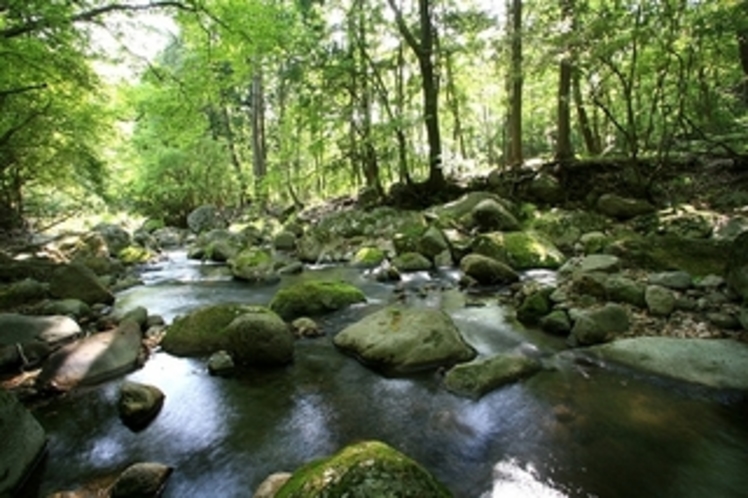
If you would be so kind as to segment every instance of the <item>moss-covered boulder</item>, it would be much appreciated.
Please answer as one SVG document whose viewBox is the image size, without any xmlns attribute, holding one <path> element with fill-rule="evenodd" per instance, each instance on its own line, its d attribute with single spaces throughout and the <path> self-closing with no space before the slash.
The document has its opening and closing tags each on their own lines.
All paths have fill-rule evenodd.
<svg viewBox="0 0 748 498">
<path fill-rule="evenodd" d="M 580 210 L 570 211 L 554 208 L 546 211 L 537 211 L 525 222 L 526 228 L 540 232 L 549 238 L 556 246 L 564 251 L 570 251 L 583 233 L 597 231 L 604 231 L 610 223 L 609 219 L 598 213 Z"/>
<path fill-rule="evenodd" d="M 645 296 L 645 286 L 642 284 L 622 275 L 615 274 L 609 276 L 604 282 L 607 300 L 615 302 L 627 303 L 642 308 L 646 307 Z"/>
<path fill-rule="evenodd" d="M 161 341 L 161 346 L 167 352 L 179 356 L 192 356 L 207 355 L 222 349 L 227 349 L 227 339 L 224 330 L 234 319 L 243 314 L 251 311 L 253 307 L 234 303 L 213 305 L 198 309 L 184 316 L 176 318 Z"/>
<path fill-rule="evenodd" d="M 503 205 L 494 199 L 488 198 L 481 201 L 471 210 L 470 215 L 469 225 L 481 232 L 502 231 L 511 231 L 520 229 L 520 224 L 514 215 Z"/>
<path fill-rule="evenodd" d="M 571 341 L 573 345 L 591 345 L 609 341 L 628 330 L 630 325 L 630 321 L 627 310 L 619 304 L 611 303 L 598 308 L 573 312 L 572 316 L 574 319 L 574 323 L 571 333 Z"/>
<path fill-rule="evenodd" d="M 527 294 L 517 308 L 517 318 L 522 324 L 533 325 L 538 323 L 541 318 L 550 313 L 552 306 L 549 296 L 553 292 L 553 288 L 548 287 L 544 288 L 538 288 Z"/>
<path fill-rule="evenodd" d="M 54 297 L 62 299 L 72 298 L 80 300 L 90 305 L 98 303 L 110 304 L 114 302 L 114 296 L 99 280 L 94 272 L 87 267 L 77 263 L 73 263 L 66 265 L 61 265 L 58 269 L 53 272 L 50 282 L 49 292 Z"/>
<path fill-rule="evenodd" d="M 447 224 L 452 221 L 463 220 L 471 224 L 472 220 L 471 214 L 477 205 L 486 200 L 490 200 L 498 203 L 511 212 L 511 207 L 510 203 L 494 193 L 483 191 L 476 191 L 470 192 L 451 202 L 432 209 L 433 214 L 439 219 L 441 223 Z"/>
<path fill-rule="evenodd" d="M 418 252 L 433 261 L 438 255 L 446 251 L 449 251 L 449 244 L 447 239 L 439 228 L 431 226 L 422 234 L 418 241 Z"/>
<path fill-rule="evenodd" d="M 353 304 L 366 301 L 366 297 L 360 289 L 348 283 L 341 281 L 309 281 L 295 284 L 277 292 L 270 303 L 270 308 L 277 313 L 285 320 L 291 320 L 298 317 L 310 315 L 315 315 L 338 310 Z"/>
<path fill-rule="evenodd" d="M 145 428 L 159 413 L 163 405 L 165 397 L 164 393 L 156 386 L 127 381 L 122 384 L 117 407 L 119 415 L 124 424 L 133 430 L 139 430 Z"/>
<path fill-rule="evenodd" d="M 473 252 L 488 256 L 503 262 L 517 269 L 547 268 L 552 269 L 558 268 L 565 260 L 564 256 L 552 242 L 539 233 L 532 231 L 523 232 L 494 232 L 481 235 L 476 238 L 473 243 Z"/>
<path fill-rule="evenodd" d="M 433 267 L 433 263 L 427 258 L 421 254 L 416 252 L 406 252 L 395 257 L 392 263 L 395 268 L 401 272 L 427 271 Z"/>
<path fill-rule="evenodd" d="M 334 344 L 344 351 L 352 354 L 366 364 L 393 374 L 406 373 L 471 360 L 475 355 L 475 351 L 463 339 L 458 329 L 449 316 L 441 310 L 422 308 L 408 308 L 400 306 L 390 306 L 370 315 L 344 329 L 334 339 Z"/>
<path fill-rule="evenodd" d="M 286 323 L 275 313 L 265 307 L 253 307 L 252 309 L 236 317 L 224 330 L 227 340 L 227 347 L 235 363 L 242 365 L 263 366 L 282 365 L 293 361 L 294 345 L 294 337 Z"/>
<path fill-rule="evenodd" d="M 258 248 L 249 248 L 242 251 L 229 261 L 229 267 L 233 276 L 237 279 L 253 283 L 274 283 L 278 281 L 279 277 L 275 271 L 273 258 L 269 252 Z"/>
<path fill-rule="evenodd" d="M 382 442 L 374 441 L 367 441 L 348 446 L 333 456 L 309 463 L 296 471 L 292 476 L 278 491 L 274 498 L 306 498 L 310 497 L 329 498 L 360 498 L 383 497 L 414 498 L 445 498 L 453 496 L 449 490 L 435 479 L 432 475 L 416 462 Z"/>
<path fill-rule="evenodd" d="M 155 257 L 155 253 L 144 247 L 137 245 L 130 245 L 118 251 L 117 257 L 121 262 L 127 265 L 141 264 L 149 261 Z"/>
<path fill-rule="evenodd" d="M 380 265 L 386 257 L 385 251 L 378 247 L 366 246 L 358 250 L 354 256 L 352 263 L 355 266 L 361 268 L 373 268 Z"/>
<path fill-rule="evenodd" d="M 500 261 L 490 257 L 478 254 L 470 254 L 461 259 L 460 268 L 463 273 L 483 285 L 497 285 L 515 282 L 519 280 L 519 275 L 510 267 L 506 264 Z"/>
<path fill-rule="evenodd" d="M 500 354 L 487 358 L 457 365 L 450 369 L 444 377 L 444 384 L 447 389 L 457 394 L 472 397 L 479 397 L 502 386 L 530 376 L 541 370 L 540 362 L 519 352 L 509 352 Z"/>
<path fill-rule="evenodd" d="M 730 241 L 710 239 L 695 239 L 664 235 L 641 236 L 630 234 L 609 245 L 606 251 L 617 256 L 628 266 L 639 267 L 656 271 L 675 270 L 683 270 L 694 276 L 702 276 L 711 274 L 724 275 L 726 263 L 725 255 L 729 253 L 731 245 Z"/>
<path fill-rule="evenodd" d="M 650 213 L 655 212 L 655 207 L 645 200 L 623 197 L 616 194 L 604 194 L 597 200 L 597 208 L 599 212 L 616 219 L 623 220 Z"/>
<path fill-rule="evenodd" d="M 46 442 L 46 437 L 44 429 L 34 417 L 18 400 L 14 395 L 4 389 L 0 389 L 0 437 L 4 448 L 0 454 L 0 496 L 16 496 L 15 492 L 28 476 L 43 454 Z"/>
</svg>

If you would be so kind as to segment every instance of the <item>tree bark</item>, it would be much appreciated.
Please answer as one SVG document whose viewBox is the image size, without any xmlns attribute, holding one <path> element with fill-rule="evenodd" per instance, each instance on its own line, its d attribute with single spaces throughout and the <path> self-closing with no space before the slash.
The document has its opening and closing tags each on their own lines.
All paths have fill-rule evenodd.
<svg viewBox="0 0 748 498">
<path fill-rule="evenodd" d="M 509 147 L 507 163 L 510 167 L 520 166 L 523 162 L 522 137 L 522 88 L 523 84 L 522 63 L 522 0 L 512 0 L 511 5 L 510 19 L 511 51 L 510 57 L 511 61 L 510 86 L 509 137 Z"/>
<path fill-rule="evenodd" d="M 264 117 L 264 91 L 262 67 L 257 63 L 252 77 L 251 94 L 251 117 L 253 170 L 255 185 L 255 196 L 262 205 L 266 200 L 264 180 L 267 173 L 266 156 L 265 120 Z"/>
<path fill-rule="evenodd" d="M 555 157 L 557 161 L 564 163 L 573 159 L 573 152 L 571 138 L 570 113 L 571 89 L 571 84 L 573 68 L 573 47 L 571 43 L 567 42 L 560 62 L 559 73 L 559 84 L 557 108 L 557 132 Z M 561 0 L 561 19 L 564 26 L 568 26 L 571 30 L 573 11 L 573 0 Z"/>
</svg>

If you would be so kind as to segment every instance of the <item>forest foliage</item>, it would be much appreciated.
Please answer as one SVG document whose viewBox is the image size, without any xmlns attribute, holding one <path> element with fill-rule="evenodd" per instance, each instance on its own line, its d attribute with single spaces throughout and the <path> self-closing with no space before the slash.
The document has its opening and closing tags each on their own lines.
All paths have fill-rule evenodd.
<svg viewBox="0 0 748 498">
<path fill-rule="evenodd" d="M 744 0 L 507 0 L 503 2 L 440 0 L 186 0 L 145 2 L 10 0 L 0 3 L 0 224 L 8 229 L 24 221 L 79 209 L 122 208 L 177 223 L 200 204 L 237 207 L 274 201 L 297 204 L 362 189 L 377 197 L 393 186 L 422 182 L 435 191 L 450 177 L 520 166 L 528 157 L 557 161 L 563 166 L 576 158 L 615 157 L 631 161 L 650 157 L 662 162 L 688 154 L 743 155 L 748 131 L 748 3 Z M 95 70 L 97 61 L 118 56 L 97 48 L 96 37 L 113 26 L 114 15 L 136 17 L 155 12 L 171 16 L 177 27 L 168 42 L 126 79 L 108 80 Z M 125 53 L 129 36 L 121 36 Z"/>
</svg>

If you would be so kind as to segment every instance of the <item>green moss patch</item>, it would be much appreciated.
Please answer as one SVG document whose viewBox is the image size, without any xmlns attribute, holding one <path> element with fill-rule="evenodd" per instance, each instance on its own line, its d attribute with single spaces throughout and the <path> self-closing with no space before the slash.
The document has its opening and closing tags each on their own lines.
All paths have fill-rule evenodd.
<svg viewBox="0 0 748 498">
<path fill-rule="evenodd" d="M 366 297 L 360 289 L 343 281 L 311 281 L 299 283 L 278 291 L 270 303 L 270 308 L 277 313 L 285 320 L 290 320 L 301 316 L 316 315 L 338 310 L 355 303 L 366 301 Z"/>
</svg>

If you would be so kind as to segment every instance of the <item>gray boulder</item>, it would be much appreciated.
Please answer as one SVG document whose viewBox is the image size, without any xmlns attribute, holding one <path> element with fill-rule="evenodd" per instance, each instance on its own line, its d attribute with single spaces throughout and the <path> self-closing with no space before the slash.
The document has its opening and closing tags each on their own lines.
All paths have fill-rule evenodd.
<svg viewBox="0 0 748 498">
<path fill-rule="evenodd" d="M 78 299 L 65 299 L 61 300 L 48 301 L 42 308 L 42 313 L 46 315 L 59 315 L 73 317 L 78 319 L 87 317 L 91 315 L 91 309 L 89 305 Z"/>
<path fill-rule="evenodd" d="M 605 280 L 604 285 L 608 301 L 627 303 L 642 308 L 646 306 L 645 299 L 645 286 L 629 278 L 619 275 L 611 275 Z"/>
<path fill-rule="evenodd" d="M 398 306 L 391 306 L 378 311 L 347 327 L 334 338 L 334 344 L 342 350 L 351 353 L 365 363 L 395 374 L 404 373 L 442 366 L 449 366 L 472 359 L 476 354 L 473 348 L 464 341 L 458 329 L 449 316 L 444 311 L 427 308 L 410 308 Z"/>
<path fill-rule="evenodd" d="M 648 202 L 640 199 L 627 198 L 613 194 L 604 194 L 597 200 L 597 208 L 599 212 L 608 216 L 621 220 L 629 219 L 637 216 L 651 213 L 655 211 L 655 207 Z"/>
<path fill-rule="evenodd" d="M 418 252 L 431 260 L 441 253 L 449 250 L 449 243 L 441 230 L 431 225 L 421 236 L 418 241 Z"/>
<path fill-rule="evenodd" d="M 569 260 L 559 269 L 559 274 L 566 275 L 577 273 L 588 273 L 592 272 L 611 273 L 615 273 L 619 271 L 621 267 L 621 262 L 619 258 L 615 256 L 606 254 L 595 254 L 577 258 L 573 258 Z"/>
<path fill-rule="evenodd" d="M 190 213 L 187 218 L 187 225 L 192 232 L 198 234 L 213 229 L 219 229 L 226 228 L 227 224 L 217 208 L 211 205 L 204 205 L 197 208 Z"/>
<path fill-rule="evenodd" d="M 166 249 L 173 248 L 181 246 L 184 240 L 184 234 L 182 230 L 174 227 L 163 227 L 152 232 L 152 235 L 155 239 L 159 247 Z"/>
<path fill-rule="evenodd" d="M 469 254 L 462 259 L 460 263 L 460 269 L 466 275 L 472 278 L 480 284 L 489 285 L 505 284 L 515 282 L 519 280 L 519 275 L 510 267 L 502 262 L 487 256 L 476 254 Z"/>
<path fill-rule="evenodd" d="M 645 294 L 645 299 L 648 310 L 652 315 L 659 316 L 669 316 L 675 308 L 676 300 L 675 296 L 672 291 L 664 287 L 656 285 L 650 285 L 646 287 Z"/>
<path fill-rule="evenodd" d="M 158 414 L 162 408 L 165 397 L 164 393 L 158 388 L 154 386 L 132 382 L 124 382 L 120 389 L 118 404 L 118 412 L 121 419 L 126 426 L 134 430 L 139 430 L 145 428 Z"/>
<path fill-rule="evenodd" d="M 114 296 L 99 280 L 94 272 L 87 267 L 77 263 L 70 263 L 72 264 L 62 265 L 52 273 L 50 284 L 50 294 L 56 298 L 65 299 L 71 298 L 80 300 L 90 305 L 99 303 L 112 304 L 115 300 Z"/>
<path fill-rule="evenodd" d="M 29 316 L 11 313 L 0 313 L 0 344 L 9 345 L 19 343 L 26 343 L 38 340 L 46 343 L 52 346 L 56 346 L 73 340 L 83 334 L 79 324 L 68 316 Z"/>
<path fill-rule="evenodd" d="M 619 340 L 608 344 L 594 347 L 588 350 L 603 359 L 613 361 L 655 374 L 715 388 L 748 390 L 748 345 L 729 339 L 692 339 L 661 337 L 639 337 Z"/>
<path fill-rule="evenodd" d="M 212 354 L 208 360 L 207 366 L 210 374 L 218 376 L 230 376 L 235 371 L 235 364 L 230 354 L 223 349 Z"/>
<path fill-rule="evenodd" d="M 649 276 L 648 281 L 651 284 L 677 290 L 685 290 L 691 287 L 693 283 L 693 277 L 686 271 L 679 270 L 677 271 L 671 271 L 655 273 Z"/>
<path fill-rule="evenodd" d="M 489 198 L 479 202 L 472 210 L 470 214 L 472 223 L 471 224 L 480 232 L 503 231 L 512 231 L 517 230 L 521 227 L 518 221 L 502 204 L 493 199 Z"/>
<path fill-rule="evenodd" d="M 445 387 L 450 391 L 460 395 L 479 397 L 502 386 L 530 376 L 541 370 L 540 362 L 519 352 L 509 352 L 500 354 L 484 359 L 456 365 L 447 372 L 444 378 Z"/>
<path fill-rule="evenodd" d="M 266 308 L 257 307 L 235 318 L 226 328 L 225 333 L 229 352 L 236 363 L 246 365 L 282 365 L 293 361 L 294 343 L 294 337 L 284 321 L 275 313 Z"/>
<path fill-rule="evenodd" d="M 291 251 L 296 248 L 296 236 L 293 232 L 284 230 L 280 232 L 274 237 L 273 242 L 273 246 L 275 249 L 282 250 Z"/>
<path fill-rule="evenodd" d="M 426 271 L 432 268 L 433 266 L 432 262 L 427 258 L 421 254 L 416 252 L 406 252 L 402 254 L 399 254 L 393 259 L 392 264 L 398 271 L 403 272 Z"/>
<path fill-rule="evenodd" d="M 26 278 L 26 279 L 18 281 L 4 288 L 0 288 L 0 309 L 7 309 L 28 304 L 42 300 L 47 296 L 48 286 L 32 278 Z"/>
<path fill-rule="evenodd" d="M 108 223 L 100 223 L 93 228 L 93 231 L 101 235 L 105 242 L 109 252 L 109 255 L 116 257 L 119 253 L 121 251 L 132 244 L 132 238 L 131 234 L 119 225 Z"/>
<path fill-rule="evenodd" d="M 152 462 L 142 462 L 131 465 L 120 474 L 111 489 L 111 498 L 155 498 L 161 495 L 164 487 L 168 478 L 172 472 L 172 468 L 163 464 Z"/>
<path fill-rule="evenodd" d="M 627 331 L 630 325 L 629 317 L 625 308 L 620 305 L 613 303 L 608 303 L 600 308 L 578 311 L 571 315 L 574 320 L 574 324 L 570 335 L 571 342 L 580 345 L 589 345 L 596 344 L 608 341 L 612 339 L 617 335 Z"/>
<path fill-rule="evenodd" d="M 0 388 L 0 437 L 3 449 L 0 453 L 0 496 L 14 496 L 14 492 L 22 483 L 43 455 L 46 440 L 45 431 L 33 416 L 17 399 L 14 395 Z"/>
<path fill-rule="evenodd" d="M 572 329 L 572 325 L 567 313 L 565 310 L 555 310 L 540 319 L 539 325 L 544 331 L 554 335 L 567 336 Z"/>
<path fill-rule="evenodd" d="M 140 364 L 142 334 L 136 323 L 128 321 L 120 324 L 118 328 L 111 331 L 98 333 L 67 345 L 56 351 L 45 362 L 36 382 L 40 388 L 67 391 L 79 385 L 94 384 L 133 370 Z"/>
</svg>

